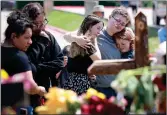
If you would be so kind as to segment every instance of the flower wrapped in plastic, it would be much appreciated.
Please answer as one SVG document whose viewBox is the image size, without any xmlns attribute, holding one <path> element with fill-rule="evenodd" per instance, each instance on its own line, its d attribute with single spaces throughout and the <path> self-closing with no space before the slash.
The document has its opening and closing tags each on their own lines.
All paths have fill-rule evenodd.
<svg viewBox="0 0 167 115">
<path fill-rule="evenodd" d="M 104 94 L 99 92 L 94 89 L 90 88 L 85 95 L 83 95 L 84 102 L 81 106 L 81 114 L 85 114 L 98 115 L 106 114 L 107 115 L 124 115 L 124 113 L 123 106 L 124 108 L 127 104 L 126 100 L 123 98 L 124 99 L 118 102 L 117 103 L 117 99 L 114 97 L 109 98 L 111 99 L 107 99 Z M 123 104 L 120 104 L 121 103 Z"/>
<path fill-rule="evenodd" d="M 50 88 L 48 93 L 45 96 L 45 97 L 47 100 L 43 106 L 40 106 L 35 109 L 35 111 L 39 114 L 64 114 L 66 113 L 71 114 L 75 114 L 75 113 L 80 106 L 78 98 L 76 93 L 70 90 L 66 90 L 55 87 L 51 87 L 53 88 Z"/>
<path fill-rule="evenodd" d="M 111 115 L 117 115 L 115 114 L 123 115 L 124 113 L 124 111 L 121 104 L 120 105 L 115 101 L 115 97 L 113 100 L 113 96 L 111 99 L 107 100 L 104 94 L 97 91 L 95 89 L 89 88 L 86 93 L 80 96 L 76 96 L 78 95 L 74 92 L 70 90 L 66 90 L 54 87 L 51 88 L 50 88 L 48 93 L 45 96 L 47 100 L 43 106 L 40 106 L 35 109 L 35 111 L 39 114 L 97 114 L 95 115 L 99 114 L 100 115 L 104 113 Z M 126 100 L 125 103 L 122 105 L 125 106 L 126 104 Z M 110 110 L 112 109 L 113 111 L 111 112 Z"/>
</svg>

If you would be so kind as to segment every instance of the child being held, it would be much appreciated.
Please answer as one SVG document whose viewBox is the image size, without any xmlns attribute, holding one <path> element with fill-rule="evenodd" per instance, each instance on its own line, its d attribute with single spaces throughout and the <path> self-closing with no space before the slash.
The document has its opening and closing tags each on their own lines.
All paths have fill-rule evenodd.
<svg viewBox="0 0 167 115">
<path fill-rule="evenodd" d="M 126 27 L 125 29 L 120 32 L 115 34 L 114 36 L 116 43 L 117 46 L 121 53 L 121 58 L 124 59 L 130 59 L 134 58 L 134 43 L 135 35 L 131 28 Z M 128 102 L 128 106 L 127 104 L 125 111 L 126 109 L 126 113 L 129 113 L 130 109 L 130 107 L 133 101 L 133 97 L 126 95 L 124 95 L 125 98 Z"/>
<path fill-rule="evenodd" d="M 120 32 L 115 34 L 114 37 L 116 41 L 117 46 L 121 53 L 121 58 L 126 59 L 130 59 L 134 58 L 134 43 L 135 35 L 131 28 L 126 27 L 123 31 Z"/>
</svg>

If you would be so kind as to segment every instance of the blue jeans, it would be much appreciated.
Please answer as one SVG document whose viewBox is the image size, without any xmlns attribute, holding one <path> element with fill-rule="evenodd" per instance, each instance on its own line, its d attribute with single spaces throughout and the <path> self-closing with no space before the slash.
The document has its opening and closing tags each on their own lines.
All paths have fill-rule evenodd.
<svg viewBox="0 0 167 115">
<path fill-rule="evenodd" d="M 106 95 L 107 100 L 108 99 L 112 96 L 117 96 L 117 93 L 113 88 L 109 87 L 106 88 L 102 87 L 96 87 L 96 90 Z"/>
</svg>

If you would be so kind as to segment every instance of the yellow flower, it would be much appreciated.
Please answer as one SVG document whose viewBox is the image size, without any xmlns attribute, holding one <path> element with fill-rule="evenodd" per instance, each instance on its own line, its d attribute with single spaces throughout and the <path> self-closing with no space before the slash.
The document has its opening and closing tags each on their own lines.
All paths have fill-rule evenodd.
<svg viewBox="0 0 167 115">
<path fill-rule="evenodd" d="M 92 95 L 96 96 L 98 92 L 94 89 L 93 88 L 89 88 L 87 91 L 86 95 L 86 99 L 88 99 L 92 96 L 94 96 Z"/>
<path fill-rule="evenodd" d="M 1 79 L 4 80 L 8 79 L 9 77 L 8 73 L 3 69 L 1 69 Z"/>
<path fill-rule="evenodd" d="M 49 87 L 49 91 L 46 95 L 45 93 L 45 98 L 47 99 L 51 99 L 56 97 L 57 95 L 56 88 L 54 87 L 50 88 Z"/>
<path fill-rule="evenodd" d="M 49 113 L 55 114 L 59 114 L 55 111 L 58 109 L 62 109 L 63 111 L 67 111 L 66 98 L 64 97 L 57 97 L 47 100 L 45 104 L 48 108 Z"/>
<path fill-rule="evenodd" d="M 63 112 L 67 111 L 67 109 L 66 100 L 67 100 L 65 96 L 65 90 L 63 89 L 58 88 L 54 87 L 53 87 L 49 89 L 49 92 L 44 96 L 47 98 L 47 102 L 46 100 L 45 106 L 48 107 L 48 113 L 51 114 L 59 114 L 59 112 L 60 112 L 64 111 Z"/>
<path fill-rule="evenodd" d="M 64 95 L 68 102 L 73 103 L 77 101 L 78 99 L 77 95 L 74 91 L 70 90 L 66 90 Z"/>
<path fill-rule="evenodd" d="M 48 99 L 47 100 L 44 105 L 43 107 L 36 108 L 37 113 L 42 114 L 42 113 L 53 114 L 60 114 L 62 112 L 67 112 L 67 101 L 71 103 L 73 103 L 77 101 L 78 99 L 77 95 L 74 91 L 61 89 L 62 88 L 53 87 L 51 88 L 50 88 L 48 93 L 44 96 Z"/>
<path fill-rule="evenodd" d="M 54 87 L 50 88 L 49 87 L 49 91 L 45 96 L 45 98 L 49 99 L 62 97 L 65 93 L 65 90 L 63 89 L 58 88 Z"/>
<path fill-rule="evenodd" d="M 102 98 L 100 99 L 105 99 L 107 97 L 102 93 L 98 92 L 97 97 Z"/>
<path fill-rule="evenodd" d="M 105 99 L 106 97 L 103 93 L 99 92 L 96 90 L 92 88 L 89 88 L 87 91 L 86 95 L 85 96 L 86 99 L 88 99 L 92 96 L 96 96 L 102 99 Z"/>
<path fill-rule="evenodd" d="M 35 111 L 39 114 L 48 114 L 48 107 L 46 106 L 38 106 L 40 107 L 36 107 Z"/>
</svg>

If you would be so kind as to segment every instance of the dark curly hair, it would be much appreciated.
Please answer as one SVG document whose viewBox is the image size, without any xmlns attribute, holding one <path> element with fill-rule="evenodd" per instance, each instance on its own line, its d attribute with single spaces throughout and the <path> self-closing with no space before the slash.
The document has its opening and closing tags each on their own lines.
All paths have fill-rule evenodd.
<svg viewBox="0 0 167 115">
<path fill-rule="evenodd" d="M 16 11 L 11 12 L 8 17 L 7 20 L 8 26 L 5 31 L 5 40 L 10 40 L 11 38 L 11 34 L 14 33 L 17 35 L 15 36 L 19 36 L 23 34 L 24 34 L 27 28 L 31 28 L 32 30 L 33 26 L 31 22 L 30 22 L 26 16 L 26 14 L 20 11 L 16 10 Z"/>
<path fill-rule="evenodd" d="M 41 4 L 37 2 L 35 2 L 27 4 L 23 7 L 22 12 L 26 13 L 26 14 L 31 20 L 35 20 L 40 14 L 44 14 L 45 15 L 44 9 L 41 5 Z"/>
</svg>

